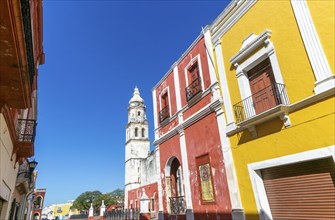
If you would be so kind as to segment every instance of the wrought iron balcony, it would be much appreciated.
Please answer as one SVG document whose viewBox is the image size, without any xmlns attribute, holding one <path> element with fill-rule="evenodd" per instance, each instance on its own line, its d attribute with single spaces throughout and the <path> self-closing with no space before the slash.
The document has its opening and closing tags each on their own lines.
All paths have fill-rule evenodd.
<svg viewBox="0 0 335 220">
<path fill-rule="evenodd" d="M 286 91 L 284 84 L 275 83 L 253 94 L 249 97 L 239 102 L 233 106 L 234 111 L 236 118 L 236 122 L 238 123 L 242 122 L 259 114 L 274 107 L 282 104 L 285 105 L 289 105 L 289 103 Z"/>
<path fill-rule="evenodd" d="M 190 101 L 194 96 L 200 92 L 202 92 L 201 83 L 201 78 L 199 77 L 193 81 L 190 85 L 185 88 L 186 92 L 186 97 L 187 101 Z"/>
<path fill-rule="evenodd" d="M 184 196 L 179 196 L 177 197 L 171 197 L 169 198 L 170 200 L 171 214 L 185 214 L 186 210 L 186 205 Z"/>
<path fill-rule="evenodd" d="M 159 117 L 161 123 L 162 122 L 166 119 L 170 117 L 169 109 L 169 105 L 165 106 L 159 113 Z"/>
<path fill-rule="evenodd" d="M 36 120 L 26 119 L 18 119 L 16 130 L 17 134 L 17 138 L 18 142 L 28 142 L 33 143 L 35 138 L 36 130 Z"/>
</svg>

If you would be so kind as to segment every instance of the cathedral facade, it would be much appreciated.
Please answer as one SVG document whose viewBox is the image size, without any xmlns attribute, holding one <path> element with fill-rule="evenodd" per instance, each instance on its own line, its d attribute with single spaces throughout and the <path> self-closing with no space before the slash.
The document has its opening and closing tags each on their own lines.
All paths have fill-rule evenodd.
<svg viewBox="0 0 335 220">
<path fill-rule="evenodd" d="M 129 100 L 128 115 L 128 122 L 126 128 L 125 160 L 125 208 L 130 209 L 135 209 L 146 215 L 157 216 L 158 204 L 155 202 L 158 198 L 158 191 L 157 184 L 158 176 L 157 161 L 159 160 L 157 150 L 150 153 L 150 144 L 148 128 L 148 122 L 146 116 L 146 107 L 144 101 L 141 97 L 137 86 L 134 90 L 133 97 Z"/>
</svg>

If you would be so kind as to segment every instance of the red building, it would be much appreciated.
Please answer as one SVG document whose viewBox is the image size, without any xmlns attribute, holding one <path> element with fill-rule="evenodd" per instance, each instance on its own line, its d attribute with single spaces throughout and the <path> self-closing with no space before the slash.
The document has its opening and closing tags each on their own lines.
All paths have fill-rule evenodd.
<svg viewBox="0 0 335 220">
<path fill-rule="evenodd" d="M 226 139 L 222 130 L 224 126 L 218 127 L 224 118 L 221 108 L 222 103 L 219 92 L 219 87 L 211 57 L 206 48 L 205 38 L 202 33 L 157 84 L 153 89 L 155 137 L 154 145 L 159 154 L 159 172 L 158 193 L 159 219 L 205 219 L 231 219 L 231 205 L 223 155 L 223 143 Z"/>
<path fill-rule="evenodd" d="M 36 220 L 40 220 L 42 215 L 42 210 L 44 205 L 44 201 L 46 190 L 47 189 L 36 189 L 35 192 L 35 194 L 32 206 L 32 210 L 31 219 Z"/>
</svg>

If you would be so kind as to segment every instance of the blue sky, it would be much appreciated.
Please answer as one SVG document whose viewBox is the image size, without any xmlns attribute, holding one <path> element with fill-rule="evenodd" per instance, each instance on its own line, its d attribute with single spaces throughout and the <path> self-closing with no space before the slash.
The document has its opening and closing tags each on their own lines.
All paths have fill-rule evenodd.
<svg viewBox="0 0 335 220">
<path fill-rule="evenodd" d="M 229 1 L 77 1 L 43 0 L 44 49 L 46 56 L 45 64 L 39 67 L 38 90 L 38 122 L 35 146 L 35 158 L 39 163 L 37 167 L 38 173 L 37 188 L 47 188 L 45 205 L 65 202 L 74 199 L 83 192 L 97 190 L 108 192 L 124 187 L 124 149 L 128 102 L 136 85 L 139 89 L 142 97 L 146 102 L 151 142 L 153 142 L 153 126 L 152 89 L 201 32 L 201 28 L 212 22 L 227 5 Z"/>
</svg>

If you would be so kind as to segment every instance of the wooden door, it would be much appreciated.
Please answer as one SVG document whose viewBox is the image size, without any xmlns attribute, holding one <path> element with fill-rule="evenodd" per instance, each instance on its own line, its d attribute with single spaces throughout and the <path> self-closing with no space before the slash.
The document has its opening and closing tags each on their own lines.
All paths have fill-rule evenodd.
<svg viewBox="0 0 335 220">
<path fill-rule="evenodd" d="M 258 65 L 248 72 L 250 88 L 251 88 L 252 98 L 256 114 L 258 114 L 275 106 L 278 104 L 276 99 L 274 89 L 275 91 L 275 82 L 271 65 L 269 60 L 267 59 Z"/>
</svg>

